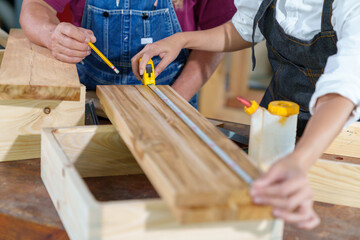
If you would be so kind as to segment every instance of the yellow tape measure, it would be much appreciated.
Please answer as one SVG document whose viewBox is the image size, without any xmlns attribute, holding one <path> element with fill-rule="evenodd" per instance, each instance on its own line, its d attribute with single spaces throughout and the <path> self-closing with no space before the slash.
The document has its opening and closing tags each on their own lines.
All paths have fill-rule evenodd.
<svg viewBox="0 0 360 240">
<path fill-rule="evenodd" d="M 146 65 L 144 73 L 141 80 L 143 84 L 147 86 L 147 85 L 151 84 L 155 85 L 155 73 L 153 61 L 150 59 Z M 139 61 L 140 64 L 141 60 L 141 58 Z"/>
</svg>

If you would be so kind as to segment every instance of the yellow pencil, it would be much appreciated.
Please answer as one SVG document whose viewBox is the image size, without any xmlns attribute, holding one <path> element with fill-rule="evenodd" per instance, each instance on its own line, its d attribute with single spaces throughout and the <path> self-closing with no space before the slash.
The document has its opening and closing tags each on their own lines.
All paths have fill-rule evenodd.
<svg viewBox="0 0 360 240">
<path fill-rule="evenodd" d="M 116 74 L 119 74 L 119 70 L 102 54 L 96 47 L 93 43 L 89 42 L 88 44 L 99 56 Z"/>
</svg>

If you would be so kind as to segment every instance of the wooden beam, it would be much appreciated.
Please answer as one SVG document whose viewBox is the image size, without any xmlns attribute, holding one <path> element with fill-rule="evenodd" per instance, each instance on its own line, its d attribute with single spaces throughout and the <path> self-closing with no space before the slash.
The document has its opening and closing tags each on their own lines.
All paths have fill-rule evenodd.
<svg viewBox="0 0 360 240">
<path fill-rule="evenodd" d="M 360 128 L 360 123 L 358 122 L 352 124 L 342 131 L 325 152 L 321 158 L 313 165 L 308 174 L 311 185 L 314 191 L 314 199 L 317 201 L 347 206 L 360 208 Z"/>
<path fill-rule="evenodd" d="M 81 85 L 81 90 L 80 101 L 41 100 L 23 99 L 16 99 L 0 100 L 0 162 L 25 159 L 36 158 L 40 158 L 40 140 L 41 129 L 45 127 L 74 126 L 84 125 L 85 105 L 85 86 Z"/>
<path fill-rule="evenodd" d="M 349 157 L 358 158 L 359 160 L 359 165 L 360 163 L 360 122 L 355 122 L 342 131 L 341 132 L 325 152 L 325 153 L 329 154 L 345 156 Z"/>
<path fill-rule="evenodd" d="M 10 33 L 0 71 L 0 100 L 7 99 L 36 99 L 59 100 L 65 100 L 80 101 L 80 84 L 75 64 L 64 63 L 57 60 L 53 57 L 48 49 L 41 47 L 30 42 L 21 30 L 17 29 L 12 29 Z"/>
<path fill-rule="evenodd" d="M 149 88 L 145 86 L 98 86 L 97 91 L 102 107 L 105 111 L 128 147 L 158 192 L 182 221 L 187 221 L 186 214 L 179 214 L 179 211 L 187 212 L 207 207 L 212 208 L 230 208 L 237 217 L 245 219 L 249 216 L 243 216 L 239 208 L 259 209 L 263 212 L 253 218 L 260 218 L 271 217 L 271 210 L 267 207 L 254 206 L 251 202 L 247 184 L 227 167 L 219 157 Z M 247 156 L 241 149 L 228 139 L 197 111 L 168 86 L 158 86 L 187 116 L 252 177 L 256 179 L 261 173 L 250 162 Z M 211 217 L 203 220 L 216 220 Z M 228 216 L 221 216 L 223 220 Z"/>
</svg>

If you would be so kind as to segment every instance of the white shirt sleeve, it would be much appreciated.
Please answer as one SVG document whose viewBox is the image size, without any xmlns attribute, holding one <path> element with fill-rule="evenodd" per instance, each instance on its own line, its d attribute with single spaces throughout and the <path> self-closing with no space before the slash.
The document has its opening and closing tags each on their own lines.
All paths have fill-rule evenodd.
<svg viewBox="0 0 360 240">
<path fill-rule="evenodd" d="M 315 105 L 318 98 L 327 94 L 333 93 L 341 95 L 347 98 L 355 104 L 355 108 L 352 113 L 345 126 L 346 126 L 356 121 L 360 118 L 360 3 L 355 3 L 354 1 L 350 1 L 348 5 L 346 1 L 336 1 L 333 6 L 334 12 L 333 20 L 334 29 L 337 34 L 338 40 L 337 44 L 338 50 L 337 54 L 329 57 L 323 74 L 317 82 L 315 92 L 312 97 L 309 105 L 310 113 L 314 114 Z"/>
<path fill-rule="evenodd" d="M 232 22 L 234 26 L 237 30 L 238 32 L 245 41 L 252 42 L 253 24 L 255 16 L 262 1 L 260 0 L 236 0 L 234 1 L 236 8 L 237 6 L 237 11 L 233 17 Z M 263 40 L 264 40 L 264 38 L 259 29 L 257 25 L 255 33 L 255 42 L 259 42 Z"/>
</svg>

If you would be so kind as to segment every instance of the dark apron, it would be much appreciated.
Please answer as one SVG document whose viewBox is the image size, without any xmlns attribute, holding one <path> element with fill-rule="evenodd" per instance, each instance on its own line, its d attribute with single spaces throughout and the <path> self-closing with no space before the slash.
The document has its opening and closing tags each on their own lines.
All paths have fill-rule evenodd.
<svg viewBox="0 0 360 240">
<path fill-rule="evenodd" d="M 179 23 L 171 0 L 159 0 L 156 9 L 152 10 L 155 1 L 141 0 L 104 0 L 100 1 L 92 0 L 87 0 L 84 9 L 82 21 L 82 27 L 93 31 L 97 40 L 95 45 L 119 70 L 121 74 L 115 74 L 113 70 L 107 66 L 99 56 L 93 52 L 80 63 L 77 64 L 80 81 L 86 86 L 88 90 L 94 90 L 97 85 L 137 85 L 142 83 L 134 77 L 132 72 L 131 63 L 131 58 L 139 52 L 150 41 L 154 42 L 170 36 L 177 32 L 181 32 L 181 28 Z M 180 74 L 187 60 L 189 54 L 188 50 L 183 49 L 175 61 L 173 62 L 157 77 L 156 84 L 163 85 L 172 85 Z M 197 107 L 197 93 L 190 102 L 195 107 Z M 153 57 L 155 66 L 160 62 L 160 57 Z"/>
<path fill-rule="evenodd" d="M 256 64 L 254 52 L 254 37 L 257 24 L 266 41 L 268 52 L 268 56 L 273 72 L 273 77 L 270 84 L 267 89 L 260 105 L 266 108 L 270 102 L 274 100 L 282 100 L 293 101 L 300 105 L 300 112 L 298 118 L 297 136 L 301 136 L 310 117 L 309 108 L 309 104 L 311 97 L 315 90 L 315 85 L 320 76 L 323 74 L 328 57 L 337 53 L 337 36 L 331 24 L 332 8 L 332 0 L 324 0 L 321 28 L 321 32 L 315 35 L 311 41 L 304 41 L 288 35 L 284 31 L 276 19 L 276 0 L 264 0 L 261 5 L 254 19 L 253 34 L 253 68 Z"/>
</svg>

